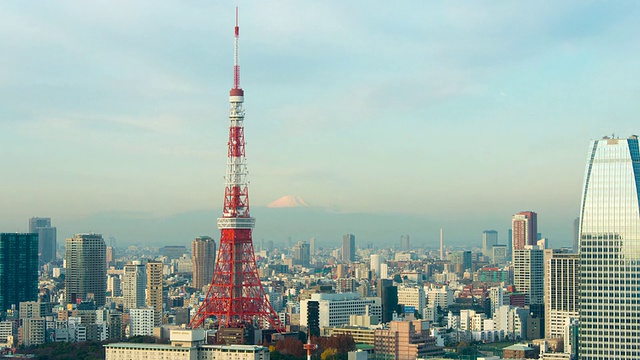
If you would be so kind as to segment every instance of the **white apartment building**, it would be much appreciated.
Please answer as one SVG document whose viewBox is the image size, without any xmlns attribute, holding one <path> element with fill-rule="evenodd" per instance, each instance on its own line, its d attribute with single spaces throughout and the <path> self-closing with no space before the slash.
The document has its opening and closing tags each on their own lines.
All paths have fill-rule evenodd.
<svg viewBox="0 0 640 360">
<path fill-rule="evenodd" d="M 29 346 L 43 344 L 45 343 L 45 334 L 46 322 L 45 318 L 27 318 L 22 320 L 22 345 Z"/>
<path fill-rule="evenodd" d="M 15 335 L 14 334 L 13 322 L 11 321 L 3 321 L 1 322 L 0 323 L 0 346 L 7 343 L 11 336 Z"/>
<path fill-rule="evenodd" d="M 130 329 L 129 336 L 147 335 L 152 336 L 154 327 L 154 308 L 142 308 L 140 309 L 130 309 Z"/>
<path fill-rule="evenodd" d="M 311 294 L 311 299 L 300 301 L 300 326 L 308 326 L 309 316 L 309 302 L 318 302 L 318 319 L 319 327 L 333 327 L 350 324 L 350 315 L 367 315 L 376 317 L 377 321 L 381 321 L 382 312 L 381 299 L 378 297 L 360 298 L 358 293 L 325 294 Z"/>
<path fill-rule="evenodd" d="M 437 308 L 439 305 L 443 310 L 454 303 L 454 291 L 448 288 L 448 286 L 443 286 L 441 287 L 426 287 L 425 291 L 427 298 L 427 304 Z"/>
<path fill-rule="evenodd" d="M 504 330 L 504 336 L 513 340 L 526 338 L 526 325 L 529 314 L 527 309 L 507 305 L 503 305 L 497 309 L 493 315 L 494 325 L 494 330 Z"/>
</svg>

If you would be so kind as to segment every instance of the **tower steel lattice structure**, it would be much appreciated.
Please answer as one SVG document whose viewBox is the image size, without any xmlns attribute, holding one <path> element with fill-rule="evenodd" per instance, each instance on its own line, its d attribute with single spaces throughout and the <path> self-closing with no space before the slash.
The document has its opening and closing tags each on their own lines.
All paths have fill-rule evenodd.
<svg viewBox="0 0 640 360">
<path fill-rule="evenodd" d="M 239 35 L 238 12 L 236 7 L 236 18 L 234 52 L 234 84 L 230 92 L 230 120 L 224 201 L 222 217 L 218 218 L 217 224 L 221 232 L 220 244 L 213 277 L 205 299 L 189 325 L 192 329 L 202 326 L 207 318 L 212 318 L 218 327 L 241 327 L 252 324 L 264 327 L 269 326 L 279 331 L 284 330 L 280 320 L 267 298 L 259 277 L 254 252 L 252 233 L 256 220 L 250 216 L 246 161 L 245 157 L 244 120 L 244 92 L 240 85 L 240 72 L 238 48 Z"/>
</svg>

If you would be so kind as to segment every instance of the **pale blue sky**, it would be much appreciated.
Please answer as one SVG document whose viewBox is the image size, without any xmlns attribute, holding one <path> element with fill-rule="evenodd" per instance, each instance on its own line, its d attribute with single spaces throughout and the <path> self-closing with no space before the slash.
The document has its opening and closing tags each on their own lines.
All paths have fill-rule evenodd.
<svg viewBox="0 0 640 360">
<path fill-rule="evenodd" d="M 252 205 L 260 207 L 286 194 L 298 195 L 313 205 L 339 212 L 406 213 L 447 225 L 453 242 L 475 237 L 484 229 L 497 228 L 504 240 L 511 215 L 524 209 L 539 212 L 539 230 L 557 242 L 568 245 L 578 208 L 589 140 L 613 133 L 623 136 L 639 133 L 640 83 L 640 4 L 633 1 L 602 2 L 512 1 L 463 2 L 277 1 L 67 1 L 7 2 L 0 3 L 0 131 L 2 178 L 0 189 L 0 231 L 24 230 L 30 216 L 49 216 L 64 222 L 101 212 L 137 212 L 155 218 L 194 210 L 213 209 L 216 217 L 221 209 L 228 120 L 228 91 L 232 84 L 234 6 L 240 5 L 242 85 L 245 90 L 247 151 Z M 425 232 L 437 237 L 435 229 L 425 228 Z"/>
</svg>

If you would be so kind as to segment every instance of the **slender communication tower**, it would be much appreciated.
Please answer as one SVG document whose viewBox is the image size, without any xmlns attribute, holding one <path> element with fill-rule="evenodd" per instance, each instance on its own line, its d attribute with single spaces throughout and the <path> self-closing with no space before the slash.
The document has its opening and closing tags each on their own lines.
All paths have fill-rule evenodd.
<svg viewBox="0 0 640 360">
<path fill-rule="evenodd" d="M 223 214 L 217 221 L 218 227 L 221 231 L 220 244 L 212 281 L 204 301 L 189 325 L 190 329 L 200 327 L 208 317 L 213 317 L 218 327 L 242 327 L 259 321 L 263 327 L 269 325 L 280 332 L 284 328 L 267 298 L 259 278 L 252 239 L 252 231 L 256 220 L 250 216 L 245 155 L 243 95 L 245 94 L 240 86 L 240 72 L 238 50 L 239 31 L 238 20 L 238 11 L 236 7 L 236 17 L 234 55 L 234 84 L 230 92 L 230 121 Z"/>
</svg>

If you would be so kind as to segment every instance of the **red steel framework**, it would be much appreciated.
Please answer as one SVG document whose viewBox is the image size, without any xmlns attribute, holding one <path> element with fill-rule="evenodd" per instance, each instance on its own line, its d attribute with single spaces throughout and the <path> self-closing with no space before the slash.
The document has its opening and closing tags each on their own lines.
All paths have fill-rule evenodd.
<svg viewBox="0 0 640 360">
<path fill-rule="evenodd" d="M 249 324 L 272 328 L 281 331 L 285 330 L 279 318 L 267 298 L 259 277 L 253 248 L 252 235 L 255 219 L 250 216 L 248 189 L 246 175 L 244 128 L 244 111 L 243 107 L 244 93 L 240 85 L 240 72 L 238 52 L 239 29 L 238 22 L 238 11 L 236 7 L 236 18 L 234 52 L 234 85 L 230 92 L 230 121 L 225 193 L 222 218 L 218 218 L 218 227 L 221 231 L 220 244 L 213 277 L 209 289 L 203 302 L 189 325 L 190 329 L 202 326 L 208 318 L 213 318 L 214 325 L 218 327 L 243 327 Z"/>
</svg>

